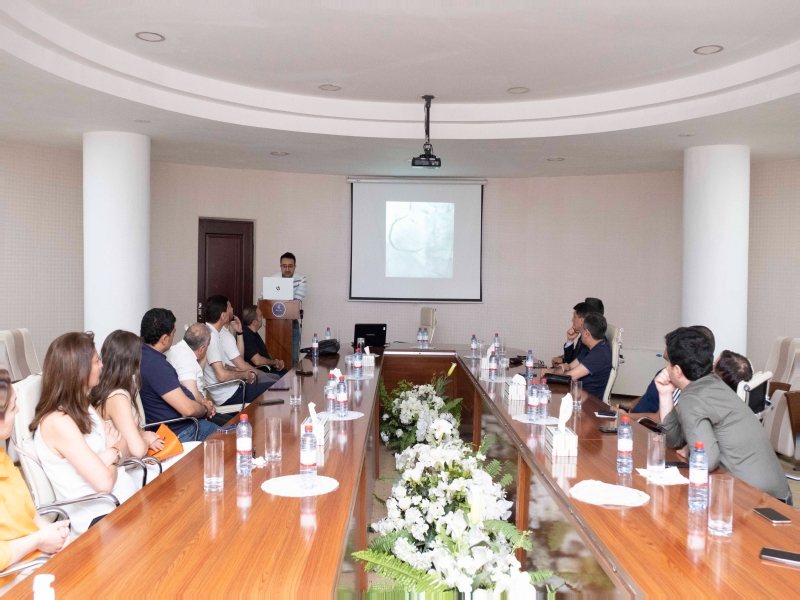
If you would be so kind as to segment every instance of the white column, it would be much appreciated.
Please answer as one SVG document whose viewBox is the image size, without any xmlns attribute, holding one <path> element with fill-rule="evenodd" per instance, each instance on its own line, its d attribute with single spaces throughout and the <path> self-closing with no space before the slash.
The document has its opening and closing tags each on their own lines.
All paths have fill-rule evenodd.
<svg viewBox="0 0 800 600">
<path fill-rule="evenodd" d="M 682 320 L 683 326 L 704 325 L 713 330 L 716 340 L 715 356 L 725 349 L 746 354 L 747 341 L 748 261 L 749 239 L 750 147 L 735 145 L 716 145 L 688 148 L 684 154 L 683 257 Z"/>
<path fill-rule="evenodd" d="M 95 342 L 99 352 L 106 336 L 115 329 L 123 329 L 139 334 L 142 316 L 150 307 L 150 138 L 143 135 L 121 132 L 90 132 L 83 135 L 83 200 L 84 268 L 84 329 L 95 333 Z"/>
</svg>

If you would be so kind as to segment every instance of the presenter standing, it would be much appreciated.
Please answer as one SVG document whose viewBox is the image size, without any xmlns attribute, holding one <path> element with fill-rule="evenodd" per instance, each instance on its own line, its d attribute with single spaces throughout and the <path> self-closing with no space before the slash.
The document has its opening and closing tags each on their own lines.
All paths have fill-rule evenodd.
<svg viewBox="0 0 800 600">
<path fill-rule="evenodd" d="M 282 254 L 280 261 L 280 267 L 281 271 L 272 277 L 293 278 L 293 299 L 303 301 L 306 294 L 307 281 L 306 277 L 296 273 L 296 256 L 290 252 Z M 293 320 L 292 325 L 292 366 L 295 366 L 299 361 L 299 353 L 301 337 L 301 323 L 297 320 Z M 301 318 L 303 317 L 301 308 Z"/>
</svg>

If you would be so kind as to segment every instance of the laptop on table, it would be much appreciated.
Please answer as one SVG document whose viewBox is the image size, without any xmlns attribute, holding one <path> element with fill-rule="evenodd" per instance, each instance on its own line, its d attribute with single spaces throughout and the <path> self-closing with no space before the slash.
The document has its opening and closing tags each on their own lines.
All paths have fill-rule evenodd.
<svg viewBox="0 0 800 600">
<path fill-rule="evenodd" d="M 373 347 L 384 347 L 386 343 L 386 324 L 355 324 L 353 343 L 354 348 L 358 339 L 359 338 L 364 338 L 366 346 Z"/>
</svg>

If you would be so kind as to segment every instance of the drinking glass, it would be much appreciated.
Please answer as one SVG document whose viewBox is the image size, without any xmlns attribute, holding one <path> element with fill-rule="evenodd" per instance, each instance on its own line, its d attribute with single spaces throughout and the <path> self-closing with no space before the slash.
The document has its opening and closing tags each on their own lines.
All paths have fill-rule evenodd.
<svg viewBox="0 0 800 600">
<path fill-rule="evenodd" d="M 224 440 L 208 440 L 204 442 L 204 490 L 210 492 L 218 492 L 223 490 L 224 484 Z"/>
<path fill-rule="evenodd" d="M 357 348 L 361 349 L 362 354 L 365 346 L 365 339 L 360 337 L 361 338 L 357 338 L 356 344 Z"/>
<path fill-rule="evenodd" d="M 583 385 L 581 380 L 573 380 L 571 383 L 571 394 L 573 398 L 573 407 L 576 411 L 581 409 L 582 397 Z"/>
<path fill-rule="evenodd" d="M 282 457 L 282 440 L 281 419 L 276 417 L 271 417 L 265 420 L 265 460 L 270 461 L 280 461 Z"/>
<path fill-rule="evenodd" d="M 351 377 L 353 374 L 352 370 L 353 368 L 353 355 L 346 355 L 345 358 L 345 375 L 346 379 Z"/>
<path fill-rule="evenodd" d="M 499 357 L 505 357 L 506 355 L 506 338 L 504 337 L 500 337 L 499 340 L 499 344 L 498 353 Z"/>
<path fill-rule="evenodd" d="M 665 466 L 665 439 L 664 434 L 658 432 L 650 431 L 648 435 L 647 469 L 650 474 L 663 473 Z"/>
<path fill-rule="evenodd" d="M 710 534 L 718 536 L 730 536 L 732 532 L 734 479 L 731 474 L 715 474 L 709 476 L 708 528 Z"/>
<path fill-rule="evenodd" d="M 506 379 L 510 365 L 510 360 L 507 358 L 500 358 L 499 365 L 498 381 L 504 382 Z"/>
<path fill-rule="evenodd" d="M 484 340 L 478 340 L 478 358 L 482 358 L 485 356 L 484 352 L 485 348 L 484 344 Z"/>
<path fill-rule="evenodd" d="M 295 406 L 300 405 L 301 401 L 302 379 L 298 374 L 289 377 L 290 387 L 289 404 Z"/>
</svg>

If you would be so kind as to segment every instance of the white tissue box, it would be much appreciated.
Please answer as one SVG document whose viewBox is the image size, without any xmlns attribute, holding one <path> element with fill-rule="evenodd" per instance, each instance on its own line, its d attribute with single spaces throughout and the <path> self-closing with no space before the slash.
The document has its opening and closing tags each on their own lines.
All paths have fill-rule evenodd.
<svg viewBox="0 0 800 600">
<path fill-rule="evenodd" d="M 550 471 L 551 475 L 558 478 L 562 478 L 573 479 L 577 477 L 577 456 L 558 456 L 554 455 L 545 459 L 545 465 Z"/>
<path fill-rule="evenodd" d="M 313 423 L 314 434 L 317 440 L 317 446 L 325 448 L 326 440 L 329 439 L 330 433 L 330 421 L 328 418 L 327 414 L 322 414 L 318 413 L 316 422 Z M 301 432 L 304 431 L 305 425 L 311 422 L 311 417 L 307 417 L 302 423 L 300 428 Z"/>
<path fill-rule="evenodd" d="M 546 450 L 553 456 L 577 456 L 578 452 L 578 436 L 570 428 L 566 428 L 563 432 L 558 430 L 558 426 L 546 426 Z"/>
<path fill-rule="evenodd" d="M 362 355 L 362 364 L 363 368 L 373 367 L 374 369 L 375 363 L 375 356 L 373 355 Z"/>
<path fill-rule="evenodd" d="M 512 417 L 520 414 L 524 414 L 527 410 L 526 385 L 511 382 L 505 387 L 504 396 L 504 405 L 507 411 Z"/>
</svg>

